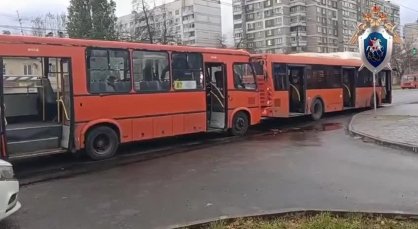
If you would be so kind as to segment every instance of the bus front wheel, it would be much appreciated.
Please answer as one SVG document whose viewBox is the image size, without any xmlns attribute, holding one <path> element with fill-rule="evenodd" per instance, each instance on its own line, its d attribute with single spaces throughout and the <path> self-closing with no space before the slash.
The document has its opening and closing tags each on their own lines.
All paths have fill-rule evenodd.
<svg viewBox="0 0 418 229">
<path fill-rule="evenodd" d="M 321 101 L 322 100 L 317 99 L 316 98 L 312 104 L 311 109 L 311 118 L 315 121 L 320 120 L 322 118 L 324 111 L 323 105 Z"/>
<path fill-rule="evenodd" d="M 235 114 L 232 121 L 232 128 L 230 129 L 230 133 L 235 136 L 241 136 L 245 135 L 249 127 L 249 119 L 248 115 L 241 111 Z"/>
<path fill-rule="evenodd" d="M 105 126 L 100 126 L 95 128 L 88 132 L 86 140 L 86 145 L 85 147 L 86 153 L 91 159 L 96 160 L 102 160 L 107 159 L 112 157 L 116 154 L 119 144 L 119 139 L 117 134 L 112 128 Z"/>
</svg>

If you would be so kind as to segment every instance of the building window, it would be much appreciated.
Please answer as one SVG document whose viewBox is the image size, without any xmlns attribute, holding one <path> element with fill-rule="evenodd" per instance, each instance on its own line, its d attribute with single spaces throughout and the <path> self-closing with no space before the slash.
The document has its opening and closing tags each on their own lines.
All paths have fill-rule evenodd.
<svg viewBox="0 0 418 229">
<path fill-rule="evenodd" d="M 92 93 L 102 93 L 125 92 L 129 92 L 131 89 L 130 70 L 129 59 L 129 52 L 124 50 L 100 49 L 89 49 L 87 53 L 87 66 L 89 85 L 89 91 Z"/>
<path fill-rule="evenodd" d="M 248 63 L 242 63 L 240 64 L 234 64 L 233 69 L 234 67 L 234 85 L 236 89 L 256 90 L 255 75 L 252 66 Z"/>
<path fill-rule="evenodd" d="M 175 15 L 179 15 L 179 10 L 176 10 L 175 13 Z"/>
<path fill-rule="evenodd" d="M 25 77 L 27 75 L 32 75 L 32 65 L 28 64 L 27 66 L 25 63 L 24 68 L 24 73 Z"/>
<path fill-rule="evenodd" d="M 6 75 L 6 64 L 3 63 L 3 76 Z"/>
<path fill-rule="evenodd" d="M 194 90 L 203 88 L 203 59 L 201 54 L 195 53 L 172 53 L 172 64 L 171 62 L 172 69 L 173 85 L 175 90 Z"/>
<path fill-rule="evenodd" d="M 134 83 L 134 87 L 135 91 L 144 92 L 169 91 L 171 87 L 170 84 L 170 71 L 168 61 L 168 53 L 164 52 L 135 51 L 133 53 L 133 67 Z"/>
</svg>

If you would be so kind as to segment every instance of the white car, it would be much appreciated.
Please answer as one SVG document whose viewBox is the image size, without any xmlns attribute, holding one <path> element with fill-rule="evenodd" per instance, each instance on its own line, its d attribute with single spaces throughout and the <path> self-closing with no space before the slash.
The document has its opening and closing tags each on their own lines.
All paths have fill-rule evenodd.
<svg viewBox="0 0 418 229">
<path fill-rule="evenodd" d="M 19 187 L 19 183 L 17 179 L 16 179 L 14 175 L 13 166 L 9 163 L 3 160 L 0 160 L 0 220 L 1 220 L 9 216 L 19 210 L 21 206 L 20 202 L 18 200 Z"/>
</svg>

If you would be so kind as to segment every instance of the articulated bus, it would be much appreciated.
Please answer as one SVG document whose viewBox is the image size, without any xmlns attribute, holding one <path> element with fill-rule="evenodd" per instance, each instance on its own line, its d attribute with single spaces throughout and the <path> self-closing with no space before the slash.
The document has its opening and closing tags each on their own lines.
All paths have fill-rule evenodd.
<svg viewBox="0 0 418 229">
<path fill-rule="evenodd" d="M 255 66 L 260 93 L 260 101 L 263 117 L 290 117 L 306 115 L 310 115 L 315 120 L 320 119 L 324 113 L 357 108 L 374 107 L 373 84 L 373 76 L 371 72 L 365 68 L 359 70 L 361 63 L 359 59 L 349 59 L 322 57 L 290 55 L 270 54 L 252 55 Z M 385 70 L 378 74 L 376 85 L 377 85 L 376 93 L 378 105 L 391 102 L 391 71 Z"/>
<path fill-rule="evenodd" d="M 44 38 L 0 35 L 0 61 L 3 65 L 0 84 L 1 124 L 1 154 L 3 158 L 18 158 L 55 153 L 85 151 L 94 161 L 111 157 L 116 153 L 119 144 L 136 141 L 209 131 L 229 131 L 235 135 L 244 135 L 250 125 L 254 125 L 260 122 L 260 104 L 255 72 L 250 61 L 250 56 L 246 51 L 121 42 L 83 40 L 62 38 Z"/>
</svg>

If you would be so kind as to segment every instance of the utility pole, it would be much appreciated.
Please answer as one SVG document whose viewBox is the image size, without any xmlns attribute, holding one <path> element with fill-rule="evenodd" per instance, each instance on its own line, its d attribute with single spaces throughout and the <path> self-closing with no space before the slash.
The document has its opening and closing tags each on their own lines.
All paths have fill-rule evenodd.
<svg viewBox="0 0 418 229">
<path fill-rule="evenodd" d="M 20 26 L 21 31 L 21 35 L 24 35 L 22 23 L 22 19 L 20 17 L 18 9 L 16 12 L 17 12 L 18 21 Z"/>
</svg>

